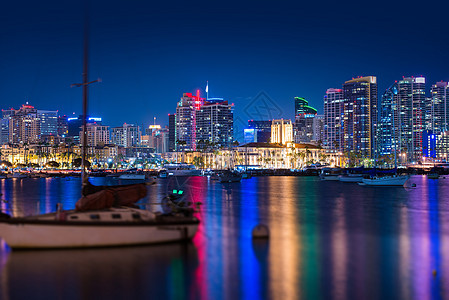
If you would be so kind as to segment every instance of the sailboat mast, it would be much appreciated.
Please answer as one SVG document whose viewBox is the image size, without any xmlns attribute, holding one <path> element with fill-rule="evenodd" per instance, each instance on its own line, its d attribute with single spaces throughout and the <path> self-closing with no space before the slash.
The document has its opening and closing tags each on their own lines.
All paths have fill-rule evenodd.
<svg viewBox="0 0 449 300">
<path fill-rule="evenodd" d="M 82 159 L 81 163 L 82 173 L 82 181 L 84 184 L 86 177 L 86 164 L 85 166 L 87 147 L 87 116 L 88 94 L 88 18 L 86 13 L 84 28 L 84 47 L 83 70 L 83 85 L 82 83 L 83 91 L 83 114 L 82 119 L 83 117 L 82 130 L 83 134 L 82 141 Z"/>
</svg>

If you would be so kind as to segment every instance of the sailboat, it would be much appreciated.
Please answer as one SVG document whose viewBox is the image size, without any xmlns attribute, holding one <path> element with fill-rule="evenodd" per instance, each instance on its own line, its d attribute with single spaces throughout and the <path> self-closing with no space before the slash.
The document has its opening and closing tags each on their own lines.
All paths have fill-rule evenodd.
<svg viewBox="0 0 449 300">
<path fill-rule="evenodd" d="M 147 195 L 147 187 L 146 183 L 116 186 L 95 186 L 89 183 L 85 172 L 86 144 L 87 86 L 94 81 L 89 82 L 87 76 L 87 33 L 84 44 L 84 62 L 83 83 L 76 85 L 83 87 L 83 117 L 82 162 L 82 198 L 78 200 L 73 210 L 63 210 L 59 204 L 56 212 L 24 217 L 13 217 L 5 213 L 0 213 L 0 235 L 12 249 L 35 248 L 73 248 L 123 246 L 190 240 L 198 230 L 199 220 L 193 216 L 193 209 L 176 210 L 177 205 L 173 205 L 174 209 L 170 213 L 153 212 L 137 207 L 136 203 Z"/>
</svg>

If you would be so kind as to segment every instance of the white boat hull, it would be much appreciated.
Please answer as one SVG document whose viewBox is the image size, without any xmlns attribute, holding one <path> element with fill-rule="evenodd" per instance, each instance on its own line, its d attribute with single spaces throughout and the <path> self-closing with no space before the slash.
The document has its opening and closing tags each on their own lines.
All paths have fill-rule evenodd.
<svg viewBox="0 0 449 300">
<path fill-rule="evenodd" d="M 402 186 L 409 180 L 410 176 L 406 175 L 402 176 L 390 176 L 382 177 L 371 179 L 363 179 L 361 183 L 358 183 L 362 185 L 379 186 Z"/>
<path fill-rule="evenodd" d="M 169 176 L 199 176 L 201 175 L 201 171 L 199 170 L 170 170 L 168 171 L 167 171 Z"/>
<path fill-rule="evenodd" d="M 71 248 L 120 246 L 171 242 L 191 239 L 195 234 L 197 230 L 198 224 L 162 225 L 136 225 L 132 224 L 122 225 L 96 225 L 64 224 L 62 221 L 55 224 L 32 224 L 20 223 L 14 224 L 4 223 L 0 223 L 0 235 L 11 248 Z"/>
<path fill-rule="evenodd" d="M 123 174 L 119 176 L 118 179 L 127 180 L 145 180 L 145 174 Z"/>
<path fill-rule="evenodd" d="M 362 182 L 364 178 L 363 176 L 345 176 L 341 175 L 339 178 L 339 181 L 344 182 Z"/>
</svg>

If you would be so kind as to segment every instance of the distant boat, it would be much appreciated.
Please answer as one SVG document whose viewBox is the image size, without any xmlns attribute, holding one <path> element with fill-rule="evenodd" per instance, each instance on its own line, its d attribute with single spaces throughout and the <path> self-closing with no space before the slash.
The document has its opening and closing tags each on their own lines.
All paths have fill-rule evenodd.
<svg viewBox="0 0 449 300">
<path fill-rule="evenodd" d="M 174 163 L 172 164 L 168 164 L 164 165 L 165 170 L 166 169 L 169 176 L 200 176 L 201 174 L 201 170 L 198 170 L 195 166 L 191 164 L 181 163 Z"/>
<path fill-rule="evenodd" d="M 28 178 L 28 175 L 18 172 L 12 172 L 14 173 L 10 174 L 9 178 L 18 179 Z"/>
<path fill-rule="evenodd" d="M 429 173 L 428 175 L 427 173 L 427 178 L 430 179 L 439 179 L 439 174 L 437 173 Z"/>
<path fill-rule="evenodd" d="M 395 175 L 393 176 L 373 177 L 374 178 L 365 179 L 365 178 L 361 180 L 363 181 L 358 183 L 359 185 L 380 186 L 404 186 L 405 183 L 409 180 L 410 176 L 408 175 L 401 175 L 399 176 Z"/>
<path fill-rule="evenodd" d="M 321 174 L 319 176 L 321 180 L 332 181 L 339 181 L 339 177 L 341 174 L 342 170 L 339 168 L 324 168 L 321 170 Z"/>
<path fill-rule="evenodd" d="M 226 171 L 219 175 L 219 179 L 220 183 L 224 183 L 239 182 L 242 180 L 242 174 L 241 174 L 237 172 L 230 171 Z"/>
</svg>

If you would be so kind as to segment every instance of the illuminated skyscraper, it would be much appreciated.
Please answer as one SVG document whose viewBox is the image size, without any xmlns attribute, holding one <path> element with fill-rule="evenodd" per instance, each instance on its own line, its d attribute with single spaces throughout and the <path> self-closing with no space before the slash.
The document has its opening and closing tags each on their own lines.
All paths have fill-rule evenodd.
<svg viewBox="0 0 449 300">
<path fill-rule="evenodd" d="M 255 142 L 265 143 L 269 143 L 271 139 L 271 129 L 272 121 L 270 120 L 263 120 L 259 121 L 255 120 L 248 120 L 248 129 L 254 129 Z"/>
<path fill-rule="evenodd" d="M 381 100 L 380 117 L 380 123 L 378 133 L 380 144 L 379 146 L 380 154 L 388 154 L 393 153 L 396 148 L 397 155 L 401 155 L 401 161 L 418 161 L 423 155 L 423 143 L 422 134 L 426 127 L 426 122 L 425 118 L 426 112 L 425 81 L 425 77 L 407 77 L 393 84 L 383 95 Z"/>
<path fill-rule="evenodd" d="M 210 101 L 204 101 L 203 104 L 196 113 L 196 141 L 197 145 L 206 148 L 210 146 L 213 148 L 227 147 L 231 147 L 233 140 L 233 105 L 221 99 L 217 100 L 208 99 Z"/>
<path fill-rule="evenodd" d="M 448 123 L 449 121 L 449 86 L 448 82 L 441 81 L 434 84 L 431 88 L 431 108 L 430 117 L 431 129 L 434 134 L 438 135 L 443 132 L 447 131 L 449 127 Z"/>
<path fill-rule="evenodd" d="M 326 95 L 324 97 L 324 131 L 323 148 L 338 151 L 342 151 L 343 145 L 343 137 L 344 105 L 344 100 L 343 89 L 330 88 L 326 91 Z"/>
<path fill-rule="evenodd" d="M 375 137 L 377 122 L 377 78 L 373 76 L 355 78 L 345 82 L 343 86 L 344 100 L 344 139 L 343 147 L 344 151 L 359 153 L 364 157 L 374 157 L 375 141 Z"/>
<path fill-rule="evenodd" d="M 306 143 L 311 142 L 314 138 L 314 119 L 317 113 L 316 109 L 308 105 L 308 101 L 304 98 L 300 97 L 294 97 L 295 105 L 295 117 L 294 134 L 293 132 L 294 138 L 295 143 Z"/>
<path fill-rule="evenodd" d="M 116 145 L 126 147 L 131 147 L 140 145 L 141 138 L 141 134 L 140 127 L 133 124 L 129 124 L 125 123 L 120 127 L 116 127 L 112 128 L 111 142 Z"/>
<path fill-rule="evenodd" d="M 184 93 L 177 105 L 176 112 L 176 120 L 175 143 L 175 148 L 177 151 L 181 150 L 192 151 L 196 151 L 196 133 L 197 113 L 200 109 L 205 99 L 199 97 L 199 90 L 196 96 L 192 95 L 192 93 Z"/>
</svg>

